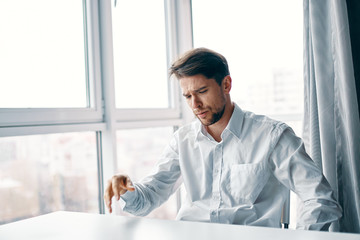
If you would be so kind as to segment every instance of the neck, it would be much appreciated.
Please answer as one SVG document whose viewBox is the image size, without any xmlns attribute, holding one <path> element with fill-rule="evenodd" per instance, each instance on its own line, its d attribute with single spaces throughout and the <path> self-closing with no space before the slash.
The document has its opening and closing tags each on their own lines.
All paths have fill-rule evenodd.
<svg viewBox="0 0 360 240">
<path fill-rule="evenodd" d="M 210 135 L 218 142 L 219 142 L 223 139 L 221 139 L 221 134 L 228 124 L 232 115 L 234 109 L 234 105 L 232 102 L 228 102 L 230 103 L 226 104 L 224 113 L 223 115 L 219 121 L 211 125 L 207 126 L 205 126 L 205 128 Z"/>
</svg>

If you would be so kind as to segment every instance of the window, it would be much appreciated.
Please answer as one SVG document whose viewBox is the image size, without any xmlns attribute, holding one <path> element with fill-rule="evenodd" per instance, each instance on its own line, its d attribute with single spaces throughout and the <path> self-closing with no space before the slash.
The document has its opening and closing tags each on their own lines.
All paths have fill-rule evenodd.
<svg viewBox="0 0 360 240">
<path fill-rule="evenodd" d="M 142 0 L 130 1 L 118 1 L 114 9 L 112 1 L 78 0 L 44 0 L 20 1 L 2 0 L 0 4 L 0 67 L 0 204 L 7 207 L 0 211 L 0 224 L 56 210 L 103 212 L 102 193 L 102 180 L 106 180 L 115 172 L 125 172 L 137 181 L 150 171 L 170 138 L 174 128 L 192 119 L 193 115 L 182 111 L 183 102 L 176 82 L 168 81 L 167 68 L 175 57 L 192 47 L 192 33 L 195 47 L 204 46 L 215 50 L 225 55 L 229 61 L 233 82 L 232 98 L 243 108 L 258 113 L 267 114 L 286 121 L 292 126 L 301 126 L 302 103 L 301 68 L 302 55 L 301 42 L 302 36 L 301 1 L 278 0 L 257 2 L 221 0 L 155 1 Z M 174 219 L 179 196 L 173 196 L 170 201 L 149 216 Z"/>
<path fill-rule="evenodd" d="M 0 80 L 0 108 L 43 108 L 76 107 L 87 107 L 86 75 L 85 66 L 83 8 L 82 0 L 68 0 L 61 1 L 49 0 L 37 0 L 33 1 L 23 0 L 18 1 L 2 0 L 0 4 L 0 30 L 1 34 L 0 43 Z"/>
<path fill-rule="evenodd" d="M 0 138 L 0 202 L 1 206 L 7 206 L 0 209 L 0 224 L 38 215 L 60 210 L 91 212 L 98 212 L 99 210 L 96 141 L 95 133 L 91 132 L 83 132 L 81 133 L 68 133 L 25 136 Z"/>
<path fill-rule="evenodd" d="M 137 0 L 135 1 L 117 1 L 117 6 L 112 8 L 112 38 L 108 43 L 113 45 L 114 67 L 114 96 L 115 108 L 114 112 L 116 123 L 111 131 L 116 131 L 116 147 L 118 172 L 128 174 L 135 182 L 146 176 L 155 165 L 172 134 L 174 128 L 182 124 L 181 101 L 177 81 L 168 80 L 168 66 L 179 50 L 176 44 L 177 40 L 175 18 L 176 6 L 176 1 L 157 1 Z M 179 194 L 174 194 L 167 202 L 158 209 L 154 210 L 148 217 L 158 218 L 175 219 Z M 127 215 L 114 206 L 115 212 Z M 107 140 L 111 141 L 111 133 Z M 186 27 L 191 28 L 191 24 Z"/>
<path fill-rule="evenodd" d="M 177 16 L 181 16 L 176 1 L 117 1 L 117 8 L 112 8 L 112 1 L 81 0 L 71 1 L 40 0 L 18 1 L 3 0 L 0 4 L 0 28 L 2 35 L 0 42 L 0 141 L 0 204 L 7 207 L 0 211 L 0 224 L 59 210 L 65 210 L 104 213 L 103 194 L 103 182 L 122 169 L 131 175 L 134 168 L 129 161 L 137 161 L 133 151 L 142 151 L 127 144 L 134 141 L 133 137 L 139 135 L 138 142 L 151 145 L 143 159 L 149 166 L 157 159 L 175 127 L 183 123 L 182 106 L 176 82 L 168 81 L 167 70 L 170 61 L 182 50 L 178 45 Z M 150 216 L 175 219 L 177 195 Z M 190 41 L 189 34 L 178 34 Z M 186 13 L 190 17 L 189 1 Z M 115 170 L 116 160 L 121 168 Z M 140 171 L 134 174 L 136 180 Z M 192 27 L 186 24 L 187 31 Z"/>
<path fill-rule="evenodd" d="M 115 80 L 116 108 L 169 108 L 170 104 L 168 92 L 167 73 L 167 65 L 165 15 L 164 1 L 135 0 L 137 1 L 117 1 L 117 6 L 113 8 L 113 22 L 114 66 Z"/>
<path fill-rule="evenodd" d="M 127 174 L 135 182 L 140 180 L 147 175 L 151 173 L 151 171 L 155 166 L 161 154 L 171 139 L 173 132 L 173 127 L 158 127 L 156 128 L 145 128 L 126 130 L 121 130 L 117 132 L 118 162 L 118 172 Z M 169 200 L 160 207 L 152 212 L 146 217 L 154 218 L 171 219 L 175 219 L 177 212 L 176 194 L 174 194 Z M 128 215 L 123 212 L 118 212 L 122 215 Z"/>
<path fill-rule="evenodd" d="M 291 126 L 297 134 L 301 136 L 303 105 L 302 58 L 302 1 L 268 0 L 253 1 L 209 0 L 192 0 L 194 46 L 210 48 L 222 54 L 227 58 L 233 82 L 231 93 L 232 100 L 236 102 L 242 109 L 269 116 L 285 122 Z M 295 226 L 295 199 L 291 198 L 291 218 L 290 222 L 291 226 Z"/>
<path fill-rule="evenodd" d="M 92 0 L 60 1 L 51 0 L 15 1 L 3 0 L 0 4 L 0 30 L 2 34 L 0 41 L 0 65 L 2 70 L 0 74 L 0 126 L 4 127 L 71 124 L 97 122 L 101 122 L 103 117 L 101 99 L 101 83 L 98 45 L 99 33 L 94 20 L 97 16 L 94 10 L 97 6 Z M 9 131 L 14 135 L 11 129 L 0 129 L 0 131 Z"/>
<path fill-rule="evenodd" d="M 0 40 L 0 65 L 2 70 L 0 76 L 0 203 L 7 207 L 0 211 L 0 224 L 59 210 L 90 212 L 99 212 L 102 197 L 98 166 L 99 160 L 99 132 L 105 130 L 106 126 L 103 122 L 103 111 L 101 107 L 101 87 L 99 63 L 93 59 L 99 59 L 99 50 L 96 44 L 99 40 L 99 33 L 94 20 L 97 19 L 97 4 L 93 0 L 59 1 L 50 0 L 12 1 L 3 0 L 0 4 L 0 29 L 3 34 Z"/>
<path fill-rule="evenodd" d="M 213 0 L 209 1 L 201 0 L 192 0 L 193 13 L 194 43 L 195 47 L 208 47 L 223 54 L 228 60 L 231 75 L 233 80 L 232 99 L 239 104 L 242 108 L 256 113 L 292 119 L 296 116 L 300 121 L 303 109 L 302 56 L 302 1 L 289 2 L 285 0 L 261 1 L 232 1 L 228 0 L 222 1 Z"/>
</svg>

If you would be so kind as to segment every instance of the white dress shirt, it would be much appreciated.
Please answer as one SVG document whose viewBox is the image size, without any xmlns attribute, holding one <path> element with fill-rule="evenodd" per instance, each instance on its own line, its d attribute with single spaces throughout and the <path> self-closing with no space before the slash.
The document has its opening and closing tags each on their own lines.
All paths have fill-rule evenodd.
<svg viewBox="0 0 360 240">
<path fill-rule="evenodd" d="M 302 209 L 298 215 L 297 228 L 318 230 L 327 229 L 330 223 L 337 220 L 341 215 L 341 210 L 335 199 L 331 188 L 319 169 L 306 153 L 301 139 L 296 136 L 291 128 L 281 122 L 242 110 L 235 104 L 234 112 L 227 126 L 221 136 L 222 141 L 218 142 L 213 139 L 198 120 L 179 129 L 163 153 L 153 173 L 134 185 L 136 189 L 134 192 L 126 192 L 121 198 L 126 202 L 124 210 L 135 215 L 144 216 L 167 200 L 183 182 L 187 195 L 176 218 L 182 220 L 261 226 L 280 227 L 281 211 L 289 189 L 295 192 L 300 198 L 302 202 Z"/>
</svg>

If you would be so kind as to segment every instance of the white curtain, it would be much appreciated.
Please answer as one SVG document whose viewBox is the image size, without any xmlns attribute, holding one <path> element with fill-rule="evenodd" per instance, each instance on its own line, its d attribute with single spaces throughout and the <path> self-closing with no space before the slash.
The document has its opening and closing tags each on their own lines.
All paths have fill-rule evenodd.
<svg viewBox="0 0 360 240">
<path fill-rule="evenodd" d="M 351 232 L 360 232 L 360 124 L 351 49 L 346 2 L 345 0 L 304 0 L 304 62 L 305 106 L 303 136 L 307 150 L 314 160 L 322 169 L 324 174 L 335 191 L 336 196 L 343 209 L 343 216 L 338 223 L 333 224 L 330 229 L 334 231 Z"/>
</svg>

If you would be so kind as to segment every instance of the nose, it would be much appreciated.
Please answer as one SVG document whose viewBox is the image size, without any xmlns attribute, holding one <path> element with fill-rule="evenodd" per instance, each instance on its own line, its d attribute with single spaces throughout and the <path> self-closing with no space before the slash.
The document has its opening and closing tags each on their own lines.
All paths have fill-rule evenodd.
<svg viewBox="0 0 360 240">
<path fill-rule="evenodd" d="M 202 104 L 200 99 L 195 95 L 193 97 L 192 95 L 191 101 L 191 105 L 192 109 L 196 109 L 201 107 Z"/>
</svg>

